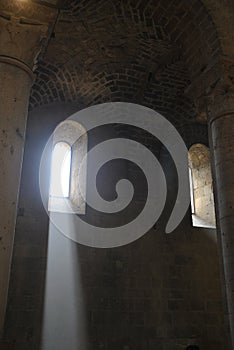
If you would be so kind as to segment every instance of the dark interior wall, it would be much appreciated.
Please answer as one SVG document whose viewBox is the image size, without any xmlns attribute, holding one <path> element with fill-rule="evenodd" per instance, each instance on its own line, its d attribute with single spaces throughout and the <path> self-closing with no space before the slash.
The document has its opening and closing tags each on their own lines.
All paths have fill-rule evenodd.
<svg viewBox="0 0 234 350">
<path fill-rule="evenodd" d="M 7 314 L 4 337 L 3 349 L 80 349 L 124 350 L 183 349 L 187 345 L 196 343 L 203 349 L 226 349 L 220 286 L 220 279 L 215 230 L 192 228 L 189 212 L 174 233 L 166 235 L 164 229 L 175 197 L 177 179 L 171 158 L 154 139 L 147 143 L 160 159 L 165 171 L 168 183 L 168 193 L 167 204 L 162 216 L 156 225 L 140 239 L 128 245 L 111 249 L 100 249 L 83 246 L 71 241 L 55 230 L 48 236 L 49 220 L 41 202 L 38 183 L 39 164 L 43 149 L 48 138 L 58 123 L 81 107 L 77 105 L 60 104 L 41 107 L 31 112 L 29 118 L 21 187 Z M 111 174 L 123 173 L 135 181 L 136 188 L 142 188 L 142 174 L 130 164 L 120 164 Z M 98 142 L 107 135 L 119 133 L 110 129 L 103 134 L 98 132 L 90 135 L 89 144 Z M 108 185 L 100 180 L 100 189 L 111 198 L 111 193 L 103 187 Z M 142 201 L 144 196 L 138 196 L 136 200 L 136 207 Z M 111 172 L 110 166 L 103 175 L 107 179 Z M 103 224 L 103 217 L 97 215 L 96 220 Z"/>
</svg>

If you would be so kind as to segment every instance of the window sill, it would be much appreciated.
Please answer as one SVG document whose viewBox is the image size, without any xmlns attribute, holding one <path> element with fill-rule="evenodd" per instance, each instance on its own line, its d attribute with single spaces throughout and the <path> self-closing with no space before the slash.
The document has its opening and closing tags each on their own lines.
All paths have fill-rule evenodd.
<svg viewBox="0 0 234 350">
<path fill-rule="evenodd" d="M 214 224 L 208 223 L 208 222 L 204 220 L 200 217 L 194 214 L 192 214 L 192 226 L 194 227 L 198 227 L 209 228 L 216 229 L 216 226 Z"/>
<path fill-rule="evenodd" d="M 48 206 L 48 210 L 51 212 L 56 212 L 74 214 L 85 214 L 85 202 L 81 203 L 81 204 L 79 207 L 73 204 L 69 198 L 51 197 L 50 196 Z"/>
</svg>

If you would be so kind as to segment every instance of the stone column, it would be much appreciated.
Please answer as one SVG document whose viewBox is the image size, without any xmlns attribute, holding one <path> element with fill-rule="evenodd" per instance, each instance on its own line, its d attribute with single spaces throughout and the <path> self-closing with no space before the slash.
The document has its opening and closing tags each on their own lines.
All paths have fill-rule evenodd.
<svg viewBox="0 0 234 350">
<path fill-rule="evenodd" d="M 6 306 L 13 245 L 19 188 L 24 144 L 27 115 L 29 96 L 34 77 L 33 70 L 35 60 L 42 48 L 48 33 L 49 24 L 53 21 L 55 10 L 50 10 L 34 4 L 25 4 L 21 2 L 2 0 L 0 6 L 0 119 L 0 331 L 3 325 Z M 46 22 L 40 23 L 40 16 Z M 30 18 L 26 17 L 30 14 Z"/>
<path fill-rule="evenodd" d="M 212 165 L 214 177 L 214 184 L 217 220 L 217 230 L 219 237 L 221 258 L 224 272 L 224 289 L 226 296 L 227 315 L 229 326 L 231 342 L 230 348 L 234 350 L 234 63 L 226 59 L 222 61 L 222 78 L 216 82 L 209 96 L 208 105 L 208 124 L 210 139 L 212 158 Z"/>
<path fill-rule="evenodd" d="M 21 68 L 16 65 L 17 61 L 5 59 L 2 61 L 3 57 L 0 56 L 0 82 L 1 86 L 0 91 L 0 172 L 0 326 L 2 326 L 6 303 L 11 258 L 15 224 L 17 207 L 22 158 L 24 144 L 24 140 L 27 110 L 30 88 L 32 83 L 32 79 L 30 73 Z"/>
</svg>

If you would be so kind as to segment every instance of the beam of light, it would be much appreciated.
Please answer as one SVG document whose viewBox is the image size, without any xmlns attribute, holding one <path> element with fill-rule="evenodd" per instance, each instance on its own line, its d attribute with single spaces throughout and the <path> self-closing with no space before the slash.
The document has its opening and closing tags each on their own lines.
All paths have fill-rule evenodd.
<svg viewBox="0 0 234 350">
<path fill-rule="evenodd" d="M 58 231 L 54 225 L 50 221 L 49 228 L 49 234 L 47 258 L 46 279 L 45 284 L 43 317 L 41 345 L 40 350 L 51 350 L 53 349 L 60 350 L 69 349 L 67 350 L 87 349 L 87 312 L 86 307 L 85 292 L 82 279 L 82 275 L 81 264 L 79 258 L 79 247 L 73 241 L 69 240 Z M 50 217 L 56 215 L 60 217 L 60 220 L 65 220 L 68 227 L 73 224 L 73 216 L 69 214 L 64 214 L 51 212 Z"/>
</svg>

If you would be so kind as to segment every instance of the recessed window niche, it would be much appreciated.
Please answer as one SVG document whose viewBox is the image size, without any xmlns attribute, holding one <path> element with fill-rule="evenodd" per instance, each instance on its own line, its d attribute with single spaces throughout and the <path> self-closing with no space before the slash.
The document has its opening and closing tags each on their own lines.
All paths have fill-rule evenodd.
<svg viewBox="0 0 234 350">
<path fill-rule="evenodd" d="M 51 162 L 50 187 L 49 200 L 48 207 L 49 211 L 53 212 L 70 213 L 85 214 L 86 192 L 87 153 L 87 134 L 82 126 L 77 122 L 70 120 L 66 120 L 57 126 L 53 134 L 53 142 Z"/>
<path fill-rule="evenodd" d="M 214 203 L 213 186 L 211 170 L 210 163 L 210 153 L 209 148 L 202 144 L 193 144 L 189 150 L 189 173 L 191 201 L 192 221 L 193 226 L 200 227 L 215 228 L 215 214 Z"/>
</svg>

